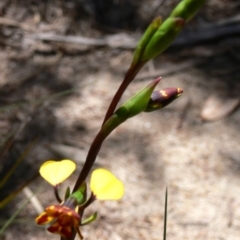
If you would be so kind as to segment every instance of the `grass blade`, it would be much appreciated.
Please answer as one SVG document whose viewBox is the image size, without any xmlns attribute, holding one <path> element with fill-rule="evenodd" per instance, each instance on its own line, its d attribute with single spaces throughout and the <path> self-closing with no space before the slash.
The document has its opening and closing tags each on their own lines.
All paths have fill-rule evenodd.
<svg viewBox="0 0 240 240">
<path fill-rule="evenodd" d="M 167 207 L 168 195 L 168 191 L 166 186 L 165 198 L 165 202 L 164 217 L 164 229 L 163 236 L 163 240 L 166 240 L 167 224 Z"/>
</svg>

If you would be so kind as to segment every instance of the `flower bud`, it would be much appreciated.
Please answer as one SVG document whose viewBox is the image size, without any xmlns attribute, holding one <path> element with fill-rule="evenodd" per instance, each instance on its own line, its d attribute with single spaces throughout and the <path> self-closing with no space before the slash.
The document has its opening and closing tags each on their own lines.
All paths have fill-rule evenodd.
<svg viewBox="0 0 240 240">
<path fill-rule="evenodd" d="M 141 62 L 141 57 L 144 51 L 150 40 L 155 33 L 158 29 L 160 26 L 162 22 L 162 19 L 159 17 L 158 17 L 154 19 L 149 26 L 140 40 L 135 50 L 133 58 L 132 65 L 134 65 L 140 62 Z"/>
<path fill-rule="evenodd" d="M 116 111 L 107 121 L 103 126 L 102 128 L 102 132 L 103 132 L 105 136 L 109 134 L 112 131 L 118 126 L 129 118 L 130 118 L 140 113 L 146 109 L 148 105 L 151 95 L 154 89 L 161 79 L 162 78 L 158 78 L 138 92 L 131 98 L 127 101 L 120 107 L 119 107 Z"/>
<path fill-rule="evenodd" d="M 154 89 L 159 82 L 161 78 L 159 78 L 155 80 L 147 86 L 145 87 L 137 93 L 120 107 L 115 113 L 115 114 L 119 115 L 122 119 L 126 119 L 125 120 L 134 116 L 145 110 L 147 106 L 152 93 Z"/>
<path fill-rule="evenodd" d="M 162 53 L 173 41 L 182 29 L 185 23 L 189 21 L 197 12 L 206 0 L 182 0 L 174 9 L 168 18 L 162 23 L 160 18 L 155 18 L 147 29 L 144 34 L 136 48 L 133 59 L 132 64 L 133 67 L 139 64 L 143 64 Z"/>
<path fill-rule="evenodd" d="M 155 91 L 152 93 L 151 98 L 145 110 L 145 112 L 149 112 L 157 110 L 162 108 L 166 106 L 176 99 L 177 98 L 183 93 L 183 90 L 180 88 L 166 88 L 166 89 Z"/>
<path fill-rule="evenodd" d="M 171 18 L 166 19 L 152 37 L 145 48 L 143 53 L 141 59 L 142 62 L 146 62 L 157 56 L 161 53 L 170 45 L 181 30 L 183 27 L 185 22 L 184 19 L 180 18 L 175 18 L 171 17 Z"/>
<path fill-rule="evenodd" d="M 182 18 L 187 22 L 192 19 L 197 12 L 200 8 L 205 2 L 207 0 L 182 0 L 174 9 L 171 14 L 170 17 L 178 17 Z"/>
</svg>

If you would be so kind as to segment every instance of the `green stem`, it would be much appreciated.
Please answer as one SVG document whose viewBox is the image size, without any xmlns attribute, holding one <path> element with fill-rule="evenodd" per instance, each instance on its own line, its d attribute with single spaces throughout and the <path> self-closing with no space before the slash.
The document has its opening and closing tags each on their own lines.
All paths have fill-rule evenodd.
<svg viewBox="0 0 240 240">
<path fill-rule="evenodd" d="M 78 178 L 74 187 L 73 192 L 75 192 L 78 188 L 86 179 L 95 161 L 100 149 L 103 142 L 110 132 L 106 134 L 101 131 L 101 128 L 90 147 L 86 160 Z M 111 117 L 121 97 L 128 86 L 142 67 L 145 63 L 141 63 L 133 67 L 132 65 L 127 72 L 123 81 L 115 95 L 109 107 L 104 119 L 103 124 Z"/>
<path fill-rule="evenodd" d="M 74 187 L 73 192 L 75 192 L 79 187 L 86 179 L 96 159 L 98 153 L 101 147 L 102 143 L 107 136 L 104 136 L 100 130 L 90 147 L 87 157 L 82 169 Z"/>
<path fill-rule="evenodd" d="M 124 92 L 128 86 L 137 74 L 143 66 L 146 63 L 144 62 L 145 63 L 140 63 L 136 65 L 130 67 L 127 72 L 124 79 L 115 95 L 114 96 L 112 101 L 106 113 L 102 126 L 103 126 L 106 121 L 112 116 L 118 103 L 122 96 Z"/>
</svg>

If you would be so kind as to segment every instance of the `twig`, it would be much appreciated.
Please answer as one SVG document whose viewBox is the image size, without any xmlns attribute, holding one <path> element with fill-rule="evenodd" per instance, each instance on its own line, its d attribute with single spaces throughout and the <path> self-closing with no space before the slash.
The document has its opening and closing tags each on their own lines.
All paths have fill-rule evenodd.
<svg viewBox="0 0 240 240">
<path fill-rule="evenodd" d="M 62 42 L 80 44 L 91 46 L 100 47 L 107 46 L 113 48 L 118 48 L 116 47 L 131 49 L 135 48 L 137 44 L 137 38 L 133 36 L 124 33 L 116 34 L 108 36 L 101 38 L 90 38 L 79 36 L 69 36 L 59 35 L 47 33 L 42 33 L 38 34 L 35 34 L 27 35 L 28 38 L 36 40 L 51 41 Z"/>
<path fill-rule="evenodd" d="M 87 37 L 75 36 L 70 36 L 58 35 L 50 33 L 42 33 L 38 34 L 35 34 L 29 35 L 26 37 L 31 38 L 36 40 L 51 41 L 62 42 L 71 43 L 75 43 L 87 45 L 98 46 L 105 46 L 106 44 L 106 40 L 102 39 L 86 38 Z"/>
<path fill-rule="evenodd" d="M 136 34 L 133 35 L 124 33 L 120 33 L 100 38 L 89 38 L 81 36 L 69 36 L 59 35 L 51 33 L 41 33 L 37 34 L 29 34 L 25 37 L 36 40 L 48 41 L 63 42 L 70 43 L 79 44 L 98 47 L 105 47 L 103 46 L 114 48 L 134 49 L 136 46 L 139 39 Z M 192 44 L 194 44 L 205 41 L 211 41 L 217 38 L 240 33 L 240 15 L 220 21 L 216 23 L 210 24 L 200 27 L 196 29 L 183 31 L 179 36 L 171 45 L 177 47 Z M 15 26 L 19 26 L 24 27 L 19 23 L 13 22 L 12 24 Z"/>
</svg>

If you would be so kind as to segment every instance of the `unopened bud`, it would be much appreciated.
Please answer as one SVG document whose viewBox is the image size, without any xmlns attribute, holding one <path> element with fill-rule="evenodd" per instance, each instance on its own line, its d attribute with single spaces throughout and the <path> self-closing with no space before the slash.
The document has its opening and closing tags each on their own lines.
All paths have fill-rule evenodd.
<svg viewBox="0 0 240 240">
<path fill-rule="evenodd" d="M 145 112 L 149 112 L 157 110 L 162 108 L 166 106 L 176 99 L 177 98 L 183 93 L 183 90 L 180 88 L 167 88 L 158 91 L 154 91 L 151 96 L 151 98 L 145 110 Z"/>
<path fill-rule="evenodd" d="M 205 2 L 207 0 L 182 0 L 174 9 L 171 14 L 170 17 L 178 17 L 182 18 L 187 22 L 192 19 L 197 12 L 200 8 Z"/>
<path fill-rule="evenodd" d="M 153 58 L 157 56 L 161 53 L 172 43 L 175 38 L 179 33 L 183 27 L 185 22 L 184 19 L 180 18 L 171 17 L 171 18 L 166 19 L 152 37 L 148 43 L 148 44 L 144 50 L 144 52 L 142 55 L 141 60 L 142 62 L 146 62 Z"/>
<path fill-rule="evenodd" d="M 145 49 L 152 37 L 158 29 L 160 26 L 162 22 L 162 19 L 159 17 L 158 17 L 154 19 L 149 26 L 140 40 L 135 50 L 133 58 L 132 65 L 134 65 L 140 62 L 141 62 L 141 58 L 143 53 Z"/>
<path fill-rule="evenodd" d="M 152 94 L 154 89 L 161 79 L 160 77 L 159 77 L 152 82 L 134 95 L 134 96 L 127 100 L 123 105 L 119 107 L 116 111 L 107 121 L 103 126 L 102 129 L 103 134 L 107 136 L 109 133 L 122 123 L 128 119 L 144 111 L 147 107 Z"/>
</svg>

